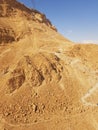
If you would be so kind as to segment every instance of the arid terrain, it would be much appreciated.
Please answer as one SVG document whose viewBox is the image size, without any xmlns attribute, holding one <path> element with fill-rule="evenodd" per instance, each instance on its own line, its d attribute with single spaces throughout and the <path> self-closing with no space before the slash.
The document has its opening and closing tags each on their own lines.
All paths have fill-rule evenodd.
<svg viewBox="0 0 98 130">
<path fill-rule="evenodd" d="M 22 4 L 14 0 L 0 0 L 0 130 L 98 130 L 98 45 L 92 44 L 76 44 L 59 34 L 57 30 L 46 17 L 45 15 L 36 10 L 27 8 Z"/>
</svg>

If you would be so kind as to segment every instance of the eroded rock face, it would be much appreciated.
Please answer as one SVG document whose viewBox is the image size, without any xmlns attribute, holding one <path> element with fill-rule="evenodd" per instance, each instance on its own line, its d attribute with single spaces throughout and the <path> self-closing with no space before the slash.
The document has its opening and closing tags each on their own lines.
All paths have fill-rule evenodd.
<svg viewBox="0 0 98 130">
<path fill-rule="evenodd" d="M 63 70 L 63 68 L 61 60 L 56 56 L 52 54 L 44 55 L 46 54 L 38 53 L 40 54 L 30 56 L 26 56 L 20 60 L 16 67 L 11 74 L 9 80 L 7 81 L 8 91 L 10 91 L 10 93 L 11 93 L 17 89 L 18 89 L 22 86 L 24 82 L 28 82 L 30 86 L 34 87 L 38 87 L 38 86 L 42 85 L 43 82 L 47 83 L 46 84 L 53 81 L 58 82 L 59 82 L 62 77 L 62 74 L 61 74 Z"/>
<path fill-rule="evenodd" d="M 13 42 L 14 40 L 15 42 L 15 33 L 12 28 L 6 28 L 0 27 L 0 44 L 4 43 L 4 44 Z"/>
<path fill-rule="evenodd" d="M 47 19 L 45 15 L 36 10 L 32 10 L 33 18 L 34 20 L 39 22 L 42 23 L 46 24 L 46 25 L 56 31 L 58 30 L 54 27 L 56 26 L 53 26 L 49 19 Z"/>
<path fill-rule="evenodd" d="M 0 3 L 0 16 L 3 17 L 13 17 L 14 15 L 14 17 L 18 15 L 25 14 L 27 13 L 25 12 L 30 13 L 30 9 L 26 7 L 22 4 L 21 5 L 18 1 L 14 0 L 1 0 Z M 21 12 L 23 9 L 24 13 Z"/>
<path fill-rule="evenodd" d="M 33 24 L 33 22 L 37 22 L 43 24 L 48 27 L 56 31 L 57 31 L 56 29 L 46 17 L 45 15 L 34 9 L 30 9 L 26 7 L 22 4 L 15 0 L 1 0 L 0 3 L 0 27 L 1 25 L 0 30 L 0 44 L 3 43 L 12 43 L 14 41 L 20 40 L 25 37 L 23 36 L 28 34 L 28 30 L 31 30 L 28 28 L 33 28 L 28 26 L 31 24 L 29 22 L 30 20 Z M 2 23 L 3 19 L 5 22 L 5 18 L 6 20 L 5 24 L 2 24 L 3 22 Z M 21 25 L 21 20 L 23 21 L 25 21 L 23 25 L 22 23 Z M 18 27 L 16 29 L 15 25 L 16 26 Z M 9 26 L 5 26 L 7 25 L 9 24 Z M 26 29 L 22 29 L 25 28 L 26 25 Z M 33 31 L 29 32 L 32 33 L 32 32 Z M 19 23 L 19 26 L 16 25 L 18 25 Z M 20 21 L 20 17 L 21 19 Z"/>
<path fill-rule="evenodd" d="M 16 69 L 12 72 L 11 77 L 8 81 L 7 84 L 9 87 L 9 91 L 12 92 L 17 89 L 19 89 L 19 87 L 21 87 L 25 80 L 25 74 L 23 69 L 17 68 L 19 69 Z"/>
</svg>

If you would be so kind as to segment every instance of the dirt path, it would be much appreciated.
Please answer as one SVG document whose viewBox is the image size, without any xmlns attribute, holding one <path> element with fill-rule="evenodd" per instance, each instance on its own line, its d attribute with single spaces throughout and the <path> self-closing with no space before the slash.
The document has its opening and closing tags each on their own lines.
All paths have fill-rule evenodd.
<svg viewBox="0 0 98 130">
<path fill-rule="evenodd" d="M 89 106 L 98 106 L 98 105 L 87 101 L 85 100 L 92 95 L 97 89 L 98 91 L 98 83 L 96 83 L 85 95 L 81 98 L 81 102 L 82 101 L 84 105 Z"/>
</svg>

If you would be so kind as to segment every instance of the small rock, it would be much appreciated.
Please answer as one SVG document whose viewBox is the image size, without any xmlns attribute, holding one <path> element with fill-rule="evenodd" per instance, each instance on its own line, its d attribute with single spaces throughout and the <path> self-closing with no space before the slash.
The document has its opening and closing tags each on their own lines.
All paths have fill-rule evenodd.
<svg viewBox="0 0 98 130">
<path fill-rule="evenodd" d="M 36 112 L 38 108 L 37 105 L 33 104 L 33 106 L 32 104 L 33 112 Z"/>
<path fill-rule="evenodd" d="M 3 114 L 6 116 L 9 116 L 10 114 L 11 113 L 7 112 Z"/>
</svg>

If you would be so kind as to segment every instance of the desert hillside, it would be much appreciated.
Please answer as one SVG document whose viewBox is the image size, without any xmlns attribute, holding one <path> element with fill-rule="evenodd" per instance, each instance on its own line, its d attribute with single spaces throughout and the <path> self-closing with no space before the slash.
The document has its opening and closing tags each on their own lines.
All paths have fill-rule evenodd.
<svg viewBox="0 0 98 130">
<path fill-rule="evenodd" d="M 63 37 L 46 17 L 45 15 L 36 10 L 27 8 L 22 4 L 15 0 L 0 0 L 0 130 L 98 130 L 98 56 L 98 45 L 92 44 L 76 44 L 66 38 Z"/>
</svg>

